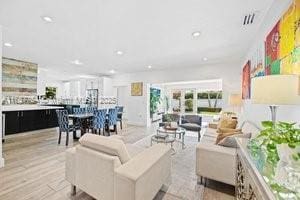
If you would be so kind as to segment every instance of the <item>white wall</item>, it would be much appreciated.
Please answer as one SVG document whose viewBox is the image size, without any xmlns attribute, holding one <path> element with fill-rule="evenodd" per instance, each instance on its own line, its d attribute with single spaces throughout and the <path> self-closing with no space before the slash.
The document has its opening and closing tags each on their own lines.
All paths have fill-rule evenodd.
<svg viewBox="0 0 300 200">
<path fill-rule="evenodd" d="M 37 95 L 45 95 L 45 89 L 47 86 L 50 87 L 55 87 L 57 88 L 57 92 L 56 97 L 58 98 L 62 97 L 63 93 L 63 83 L 64 82 L 53 79 L 50 75 L 49 77 L 48 71 L 44 70 L 44 69 L 39 67 L 38 75 L 37 80 Z"/>
<path fill-rule="evenodd" d="M 119 75 L 114 76 L 113 81 L 113 86 L 126 86 L 126 97 L 128 104 L 125 108 L 127 113 L 128 122 L 131 124 L 140 125 L 147 125 L 147 121 L 149 121 L 149 113 L 148 104 L 149 98 L 147 98 L 147 84 L 156 83 L 154 84 L 182 81 L 209 80 L 208 79 L 223 79 L 223 86 L 222 86 L 224 94 L 225 105 L 227 105 L 227 101 L 229 93 L 235 93 L 240 91 L 241 81 L 240 63 L 229 63 L 227 64 L 222 64 L 201 66 L 193 68 L 170 69 L 161 71 L 149 71 L 134 73 Z M 133 82 L 144 82 L 144 87 L 143 96 L 131 96 L 130 93 L 131 88 L 130 85 Z"/>
<path fill-rule="evenodd" d="M 255 39 L 253 43 L 253 46 L 249 48 L 249 52 L 245 58 L 244 62 L 239 66 L 243 66 L 246 62 L 251 56 L 255 50 L 256 47 L 260 45 L 264 42 L 267 35 L 285 12 L 293 0 L 281 1 L 283 0 L 275 0 L 264 19 L 259 31 L 255 36 Z M 244 106 L 242 115 L 244 119 L 248 119 L 258 124 L 259 125 L 261 121 L 266 120 L 270 120 L 271 118 L 269 109 L 267 105 L 257 105 L 251 104 L 251 100 L 244 101 Z M 277 119 L 283 121 L 300 122 L 300 106 L 280 106 L 277 115 Z"/>
<path fill-rule="evenodd" d="M 0 133 L 1 131 L 0 136 L 0 168 L 4 166 L 4 160 L 2 154 L 2 123 L 0 123 Z M 2 63 L 2 29 L 0 25 L 0 63 Z M 0 83 L 2 83 L 2 67 L 0 67 Z M 1 84 L 0 91 L 0 96 L 2 96 L 2 86 Z M 0 113 L 2 113 L 2 103 L 0 105 Z M 2 114 L 0 116 L 0 122 L 2 122 Z"/>
</svg>

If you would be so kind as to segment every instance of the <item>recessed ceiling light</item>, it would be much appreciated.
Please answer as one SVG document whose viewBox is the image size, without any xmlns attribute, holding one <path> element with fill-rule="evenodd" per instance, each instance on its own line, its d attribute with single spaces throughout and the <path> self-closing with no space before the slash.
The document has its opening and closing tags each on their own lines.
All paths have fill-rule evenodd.
<svg viewBox="0 0 300 200">
<path fill-rule="evenodd" d="M 149 64 L 148 69 L 151 69 L 153 67 L 150 65 Z"/>
<path fill-rule="evenodd" d="M 192 33 L 192 36 L 194 37 L 198 37 L 202 34 L 201 33 L 200 31 L 196 31 Z"/>
<path fill-rule="evenodd" d="M 41 18 L 45 21 L 50 23 L 54 21 L 53 20 L 51 17 L 47 16 L 42 16 Z"/>
<path fill-rule="evenodd" d="M 76 59 L 76 60 L 70 62 L 73 64 L 78 65 L 82 65 L 83 63 Z"/>
<path fill-rule="evenodd" d="M 124 52 L 119 50 L 115 52 L 117 53 L 115 54 L 119 55 L 123 55 L 124 53 Z"/>
<path fill-rule="evenodd" d="M 8 42 L 4 43 L 4 46 L 8 47 L 12 47 L 13 45 L 10 43 L 6 43 Z"/>
<path fill-rule="evenodd" d="M 113 69 L 109 71 L 109 73 L 114 74 L 115 73 L 115 69 L 114 71 Z"/>
<path fill-rule="evenodd" d="M 205 57 L 204 56 L 203 61 L 207 61 L 208 59 L 209 58 Z"/>
</svg>

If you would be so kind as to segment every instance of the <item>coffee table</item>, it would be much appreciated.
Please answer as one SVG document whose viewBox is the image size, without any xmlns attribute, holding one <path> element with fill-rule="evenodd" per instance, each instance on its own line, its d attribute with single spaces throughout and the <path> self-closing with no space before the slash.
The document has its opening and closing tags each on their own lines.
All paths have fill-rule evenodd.
<svg viewBox="0 0 300 200">
<path fill-rule="evenodd" d="M 157 134 L 161 134 L 174 135 L 175 140 L 178 133 L 179 137 L 180 140 L 181 138 L 181 141 L 178 141 L 181 143 L 182 147 L 183 150 L 185 148 L 185 144 L 184 140 L 186 129 L 185 129 L 181 127 L 176 128 L 178 129 L 173 130 L 167 129 L 164 127 L 159 127 L 157 130 Z"/>
<path fill-rule="evenodd" d="M 171 148 L 173 152 L 172 155 L 176 153 L 175 149 L 173 148 L 173 144 L 175 140 L 175 138 L 171 136 L 165 134 L 163 138 L 163 135 L 159 134 L 156 134 L 152 136 L 151 139 L 151 147 L 153 143 L 154 142 L 158 143 L 171 144 Z"/>
</svg>

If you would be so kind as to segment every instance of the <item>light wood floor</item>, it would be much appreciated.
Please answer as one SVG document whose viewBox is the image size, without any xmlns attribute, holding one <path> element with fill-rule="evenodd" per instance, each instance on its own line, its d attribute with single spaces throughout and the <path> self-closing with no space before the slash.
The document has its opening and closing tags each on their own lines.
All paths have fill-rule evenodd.
<svg viewBox="0 0 300 200">
<path fill-rule="evenodd" d="M 0 200 L 35 200 L 48 199 L 52 200 L 79 199 L 87 200 L 92 198 L 83 192 L 79 191 L 77 192 L 76 196 L 70 196 L 70 185 L 65 179 L 65 150 L 76 144 L 71 140 L 69 147 L 66 147 L 64 141 L 64 135 L 61 145 L 56 144 L 58 136 L 55 128 L 39 131 L 15 135 L 12 137 L 8 136 L 8 138 L 3 145 L 3 150 L 5 162 L 5 167 L 0 169 Z M 123 129 L 123 131 L 119 131 L 119 134 L 127 136 L 126 137 L 127 142 L 133 143 L 153 133 L 153 129 L 147 129 L 142 127 L 128 126 Z M 233 199 L 231 195 L 215 192 L 210 188 L 204 196 L 211 197 L 205 199 Z M 178 195 L 166 194 L 158 194 L 157 199 L 190 199 L 188 198 L 182 198 Z M 201 199 L 198 197 L 194 199 Z"/>
</svg>

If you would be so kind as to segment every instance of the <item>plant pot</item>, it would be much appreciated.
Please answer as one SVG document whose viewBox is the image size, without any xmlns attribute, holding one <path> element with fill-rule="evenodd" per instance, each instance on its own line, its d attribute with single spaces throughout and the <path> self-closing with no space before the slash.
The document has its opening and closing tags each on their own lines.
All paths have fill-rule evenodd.
<svg viewBox="0 0 300 200">
<path fill-rule="evenodd" d="M 275 147 L 277 147 L 277 152 L 280 159 L 279 163 L 284 163 L 290 166 L 296 167 L 300 167 L 300 160 L 297 161 L 293 159 L 292 155 L 295 154 L 300 153 L 300 146 L 298 146 L 295 148 L 291 148 L 287 145 L 289 144 L 279 144 Z"/>
</svg>

